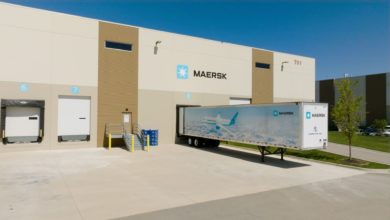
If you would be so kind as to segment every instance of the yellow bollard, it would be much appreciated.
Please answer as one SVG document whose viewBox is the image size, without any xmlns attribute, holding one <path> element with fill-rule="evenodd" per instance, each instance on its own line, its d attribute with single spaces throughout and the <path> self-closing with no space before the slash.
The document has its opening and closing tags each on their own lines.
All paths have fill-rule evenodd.
<svg viewBox="0 0 390 220">
<path fill-rule="evenodd" d="M 109 150 L 111 150 L 112 142 L 112 137 L 110 132 L 109 137 Z"/>
<path fill-rule="evenodd" d="M 148 153 L 150 149 L 150 137 L 151 136 L 147 135 L 147 149 L 146 147 L 147 151 Z"/>
<path fill-rule="evenodd" d="M 132 135 L 131 144 L 131 152 L 134 152 L 134 135 Z"/>
</svg>

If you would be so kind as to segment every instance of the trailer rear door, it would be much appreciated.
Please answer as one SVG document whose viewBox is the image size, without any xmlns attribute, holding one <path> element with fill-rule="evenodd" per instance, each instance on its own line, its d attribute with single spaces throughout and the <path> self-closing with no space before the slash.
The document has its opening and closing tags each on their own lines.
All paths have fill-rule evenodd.
<svg viewBox="0 0 390 220">
<path fill-rule="evenodd" d="M 322 148 L 326 148 L 328 140 L 328 105 L 321 103 L 303 103 L 303 118 L 302 116 L 303 124 L 303 149 Z"/>
</svg>

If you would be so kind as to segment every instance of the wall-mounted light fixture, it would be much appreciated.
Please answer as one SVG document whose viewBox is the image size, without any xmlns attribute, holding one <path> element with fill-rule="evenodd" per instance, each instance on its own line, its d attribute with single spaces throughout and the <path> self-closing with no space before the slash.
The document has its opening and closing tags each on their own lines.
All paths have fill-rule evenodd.
<svg viewBox="0 0 390 220">
<path fill-rule="evenodd" d="M 158 51 L 158 44 L 161 44 L 163 42 L 159 40 L 155 42 L 154 50 L 154 54 L 156 55 Z"/>
<path fill-rule="evenodd" d="M 285 70 L 284 69 L 284 64 L 290 63 L 287 61 L 283 61 L 281 65 L 281 71 Z"/>
</svg>

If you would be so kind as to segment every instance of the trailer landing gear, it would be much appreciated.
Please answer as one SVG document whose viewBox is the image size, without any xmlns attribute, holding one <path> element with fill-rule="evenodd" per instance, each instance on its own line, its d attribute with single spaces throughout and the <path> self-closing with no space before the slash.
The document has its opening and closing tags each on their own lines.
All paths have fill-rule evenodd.
<svg viewBox="0 0 390 220">
<path fill-rule="evenodd" d="M 278 148 L 272 152 L 269 148 L 270 147 L 264 146 L 258 146 L 259 151 L 261 155 L 261 162 L 265 162 L 265 155 L 275 154 L 279 154 L 280 152 L 281 158 L 280 158 L 283 162 L 284 158 L 284 153 L 285 153 L 287 149 L 285 148 Z"/>
</svg>

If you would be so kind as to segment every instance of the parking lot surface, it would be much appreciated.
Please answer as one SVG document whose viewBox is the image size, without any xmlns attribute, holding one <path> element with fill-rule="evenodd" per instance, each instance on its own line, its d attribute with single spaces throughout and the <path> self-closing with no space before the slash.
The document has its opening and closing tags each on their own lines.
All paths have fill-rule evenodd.
<svg viewBox="0 0 390 220">
<path fill-rule="evenodd" d="M 280 220 L 300 220 L 304 219 L 327 220 L 331 219 L 336 220 L 344 220 L 348 219 L 361 220 L 373 219 L 378 220 L 386 220 L 390 219 L 390 210 L 388 206 L 390 203 L 390 174 L 369 174 L 355 175 L 355 176 L 312 183 L 246 195 L 180 207 L 131 216 L 118 219 L 119 220 L 155 220 L 162 219 L 179 220 L 184 219 L 189 220 L 202 219 L 225 220 L 247 219 L 250 220 L 265 219 Z"/>
<path fill-rule="evenodd" d="M 228 148 L 210 149 L 202 150 L 184 146 L 171 144 L 153 148 L 149 153 L 141 151 L 131 153 L 116 147 L 110 151 L 100 148 L 57 150 L 14 151 L 0 151 L 0 219 L 108 219 L 124 217 L 156 211 L 250 195 L 280 189 L 303 186 L 316 183 L 329 181 L 363 175 L 364 171 L 290 158 L 285 161 L 270 157 L 265 163 L 261 163 L 258 154 L 233 150 Z M 275 212 L 279 206 L 275 203 Z"/>
</svg>

